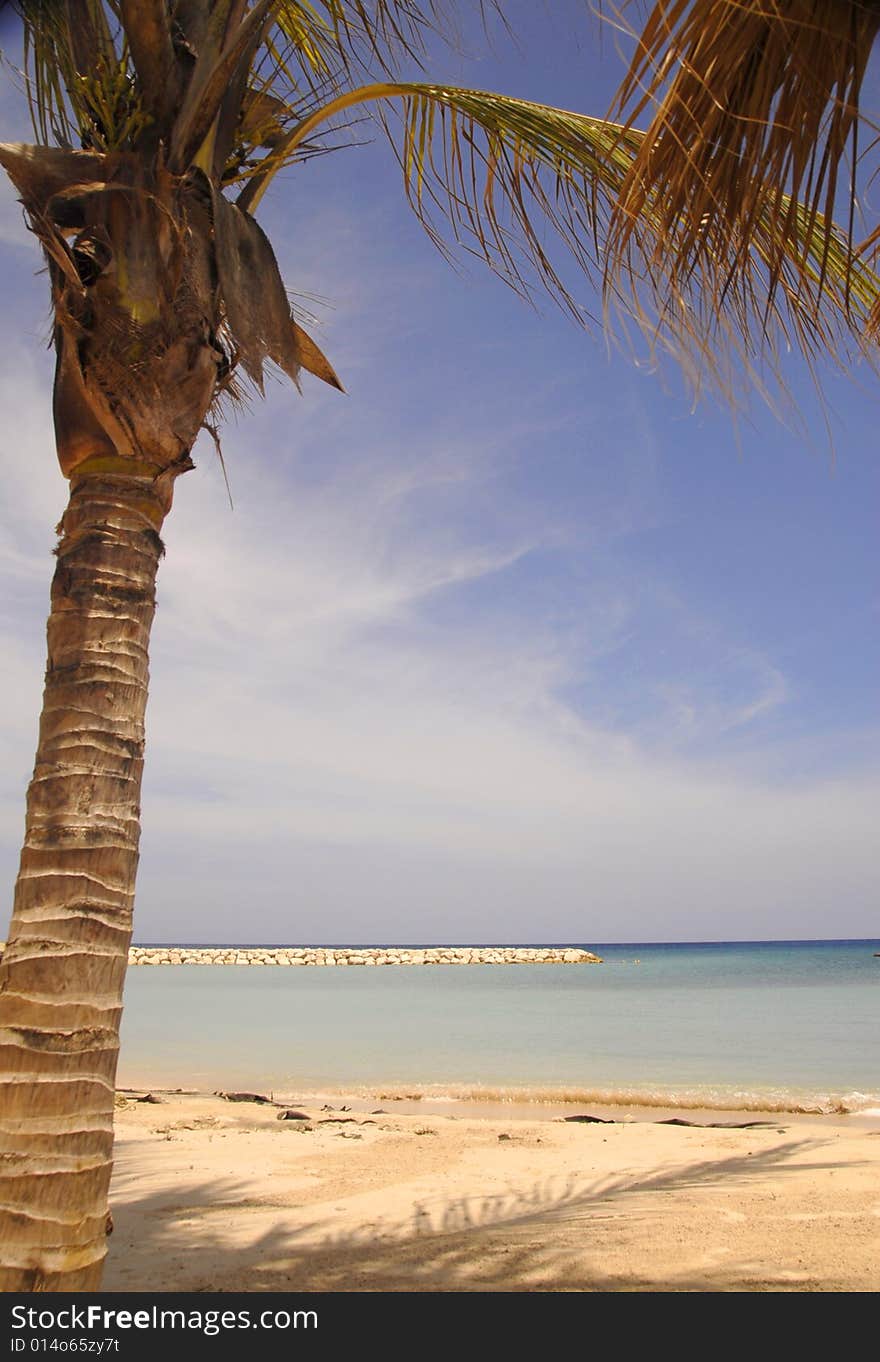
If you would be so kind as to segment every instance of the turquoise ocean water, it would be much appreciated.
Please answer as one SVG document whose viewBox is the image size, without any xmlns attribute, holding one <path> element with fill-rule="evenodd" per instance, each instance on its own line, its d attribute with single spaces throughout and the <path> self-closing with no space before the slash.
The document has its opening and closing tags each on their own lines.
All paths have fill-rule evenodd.
<svg viewBox="0 0 880 1362">
<path fill-rule="evenodd" d="M 128 973 L 119 1084 L 268 1091 L 287 1095 L 349 1090 L 369 1096 L 416 1093 L 439 1097 L 769 1110 L 880 1111 L 880 957 L 880 940 L 819 942 L 583 944 L 605 957 L 602 966 L 392 966 L 376 968 L 317 968 L 165 966 L 132 968 Z"/>
</svg>

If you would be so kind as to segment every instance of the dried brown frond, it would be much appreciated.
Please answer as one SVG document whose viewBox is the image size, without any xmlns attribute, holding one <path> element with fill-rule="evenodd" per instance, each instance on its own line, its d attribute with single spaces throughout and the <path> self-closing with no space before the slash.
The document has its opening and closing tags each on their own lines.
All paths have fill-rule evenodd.
<svg viewBox="0 0 880 1362">
<path fill-rule="evenodd" d="M 650 123 L 621 190 L 609 230 L 606 283 L 638 293 L 642 317 L 681 317 L 682 342 L 700 346 L 711 340 L 711 317 L 734 299 L 734 334 L 739 346 L 762 348 L 776 321 L 784 320 L 783 340 L 811 354 L 830 340 L 829 324 L 858 335 L 865 322 L 867 292 L 874 287 L 874 276 L 853 254 L 854 168 L 859 155 L 860 95 L 867 61 L 880 25 L 879 0 L 657 0 L 639 37 L 636 53 L 613 108 L 631 126 L 650 112 Z M 835 209 L 843 199 L 847 206 L 843 229 L 834 226 Z M 687 315 L 682 302 L 700 296 L 698 310 Z M 652 222 L 647 244 L 642 230 L 645 220 Z M 829 296 L 836 321 L 829 323 Z"/>
</svg>

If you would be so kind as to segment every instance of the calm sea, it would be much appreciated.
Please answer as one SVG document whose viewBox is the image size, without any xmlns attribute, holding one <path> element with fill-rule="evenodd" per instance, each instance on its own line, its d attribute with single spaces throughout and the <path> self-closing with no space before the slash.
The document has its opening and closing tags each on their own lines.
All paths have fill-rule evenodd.
<svg viewBox="0 0 880 1362">
<path fill-rule="evenodd" d="M 128 975 L 119 1082 L 124 1086 L 236 1088 L 292 1094 L 350 1090 L 367 1096 L 420 1093 L 431 1096 L 779 1110 L 865 1111 L 880 1108 L 880 969 L 880 940 L 813 942 L 583 944 L 605 957 L 602 966 L 392 966 L 368 969 L 167 966 L 132 968 Z"/>
</svg>

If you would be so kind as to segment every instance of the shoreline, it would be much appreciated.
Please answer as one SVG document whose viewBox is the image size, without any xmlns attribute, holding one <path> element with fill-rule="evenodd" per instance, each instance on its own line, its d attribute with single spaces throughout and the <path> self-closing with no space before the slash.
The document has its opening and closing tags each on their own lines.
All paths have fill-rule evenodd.
<svg viewBox="0 0 880 1362">
<path fill-rule="evenodd" d="M 484 1117 L 523 1121 L 564 1121 L 578 1113 L 595 1113 L 602 1121 L 659 1124 L 677 1119 L 707 1123 L 762 1121 L 772 1122 L 817 1121 L 827 1124 L 838 1121 L 850 1126 L 855 1120 L 880 1131 L 880 1106 L 848 1107 L 836 1102 L 826 1106 L 807 1106 L 757 1100 L 742 1103 L 734 1098 L 711 1101 L 659 1095 L 654 1099 L 625 1098 L 610 1100 L 608 1094 L 574 1091 L 539 1094 L 508 1088 L 468 1088 L 456 1093 L 454 1084 L 306 1084 L 285 1088 L 259 1087 L 214 1088 L 199 1084 L 171 1087 L 161 1083 L 127 1083 L 116 1090 L 118 1096 L 143 1097 L 151 1092 L 163 1098 L 209 1098 L 231 1091 L 247 1092 L 260 1098 L 267 1107 L 345 1103 L 353 1110 L 364 1111 L 380 1102 L 389 1103 L 397 1113 Z"/>
<path fill-rule="evenodd" d="M 278 1111 L 293 1107 L 320 1109 L 326 1106 L 363 1116 L 372 1114 L 379 1103 L 392 1115 L 523 1122 L 540 1124 L 548 1122 L 636 1125 L 675 1125 L 726 1129 L 801 1124 L 865 1128 L 880 1134 L 880 1107 L 863 1110 L 816 1109 L 762 1105 L 702 1105 L 698 1103 L 652 1102 L 638 1101 L 615 1103 L 574 1095 L 566 1099 L 522 1097 L 513 1092 L 508 1095 L 480 1094 L 454 1095 L 431 1092 L 429 1085 L 419 1090 L 395 1090 L 395 1085 L 378 1085 L 368 1091 L 363 1087 L 327 1085 L 282 1091 L 254 1089 L 211 1089 L 200 1087 L 129 1086 L 116 1088 L 116 1099 L 159 1106 L 164 1099 L 220 1100 L 228 1105 Z M 150 1104 L 150 1095 L 162 1101 Z"/>
<path fill-rule="evenodd" d="M 283 1107 L 226 1101 L 212 1093 L 155 1092 L 153 1104 L 120 1092 L 111 1205 L 115 1221 L 104 1287 L 110 1291 L 573 1291 L 876 1290 L 880 1119 L 746 1113 L 739 1127 L 732 1113 L 686 1113 L 700 1125 L 662 1124 L 658 1109 L 615 1115 L 611 1124 L 569 1122 L 545 1110 L 476 1110 L 463 1103 L 439 1112 L 427 1101 L 369 1101 L 362 1093 L 302 1101 L 292 1119 L 279 1120 Z"/>
<path fill-rule="evenodd" d="M 381 1101 L 393 1102 L 398 1110 L 431 1112 L 453 1115 L 470 1111 L 502 1116 L 516 1111 L 524 1119 L 544 1120 L 567 1117 L 577 1108 L 596 1109 L 617 1120 L 657 1120 L 701 1114 L 706 1120 L 741 1117 L 795 1120 L 802 1118 L 880 1121 L 880 1095 L 857 1091 L 807 1094 L 804 1090 L 775 1087 L 772 1092 L 729 1088 L 689 1088 L 646 1091 L 631 1087 L 587 1089 L 561 1084 L 538 1087 L 528 1084 L 354 1080 L 307 1078 L 298 1083 L 273 1083 L 264 1078 L 252 1084 L 238 1073 L 233 1080 L 219 1068 L 173 1079 L 159 1065 L 155 1068 L 140 1067 L 119 1077 L 119 1091 L 207 1096 L 232 1088 L 254 1092 L 278 1103 L 344 1101 L 362 1108 Z"/>
</svg>

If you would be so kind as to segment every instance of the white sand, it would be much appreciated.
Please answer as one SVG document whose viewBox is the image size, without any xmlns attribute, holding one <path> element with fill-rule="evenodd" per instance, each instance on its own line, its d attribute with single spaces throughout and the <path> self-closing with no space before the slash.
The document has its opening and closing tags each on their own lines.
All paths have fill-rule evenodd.
<svg viewBox="0 0 880 1362">
<path fill-rule="evenodd" d="M 210 1097 L 163 1094 L 161 1106 L 124 1102 L 117 1113 L 116 1169 L 110 1198 L 115 1222 L 104 1285 L 110 1291 L 429 1290 L 872 1291 L 880 1284 L 880 1120 L 776 1119 L 765 1129 L 670 1128 L 649 1119 L 610 1125 L 574 1125 L 551 1120 L 406 1114 L 387 1102 L 388 1115 L 307 1107 L 310 1128 L 277 1119 L 276 1109 Z"/>
</svg>

